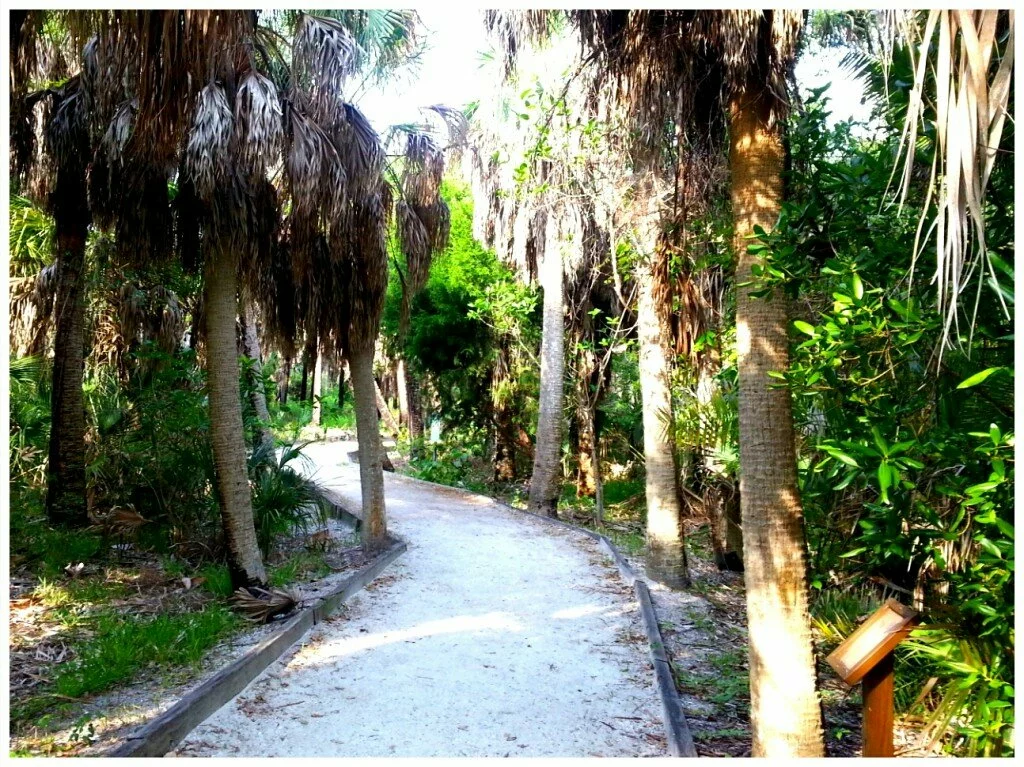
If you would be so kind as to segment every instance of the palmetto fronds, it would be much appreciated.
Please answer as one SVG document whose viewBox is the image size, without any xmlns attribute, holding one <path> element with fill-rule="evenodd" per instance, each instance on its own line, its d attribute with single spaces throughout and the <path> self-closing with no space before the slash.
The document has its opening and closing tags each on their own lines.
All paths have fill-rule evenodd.
<svg viewBox="0 0 1024 767">
<path fill-rule="evenodd" d="M 238 588 L 232 597 L 231 602 L 247 619 L 256 623 L 265 623 L 278 615 L 284 615 L 294 610 L 301 602 L 301 596 L 295 591 L 276 589 L 264 589 L 256 587 L 250 588 Z"/>
<path fill-rule="evenodd" d="M 232 161 L 231 142 L 234 131 L 234 117 L 224 89 L 220 84 L 212 83 L 204 87 L 198 96 L 186 149 L 186 167 L 190 180 L 202 200 L 209 201 L 224 179 L 230 175 Z"/>
<path fill-rule="evenodd" d="M 930 217 L 933 198 L 938 211 L 924 238 L 925 242 L 934 230 L 936 241 L 936 281 L 939 307 L 945 318 L 944 342 L 948 344 L 951 331 L 958 327 L 958 310 L 961 296 L 980 270 L 997 279 L 986 249 L 984 207 L 985 195 L 1008 117 L 1014 59 L 1014 12 L 991 10 L 968 11 L 933 10 L 926 15 L 908 12 L 898 15 L 898 24 L 909 46 L 916 75 L 900 145 L 903 162 L 900 196 L 901 206 L 906 200 L 915 164 L 919 130 L 925 123 L 925 108 L 934 108 L 935 139 L 927 201 L 923 207 L 918 241 Z M 985 279 L 979 277 L 971 321 L 972 328 Z M 925 94 L 926 81 L 934 82 L 935 94 Z M 1000 291 L 996 291 L 1005 313 L 1010 316 Z M 915 246 L 914 262 L 920 253 Z"/>
<path fill-rule="evenodd" d="M 279 157 L 283 134 L 282 109 L 276 87 L 272 81 L 251 68 L 241 77 L 235 97 L 234 114 L 234 140 L 246 167 L 262 172 Z"/>
</svg>

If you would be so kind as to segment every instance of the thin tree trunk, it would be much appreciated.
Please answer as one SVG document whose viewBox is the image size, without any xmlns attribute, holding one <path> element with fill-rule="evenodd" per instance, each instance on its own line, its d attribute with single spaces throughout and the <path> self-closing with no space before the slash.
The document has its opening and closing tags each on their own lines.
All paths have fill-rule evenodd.
<svg viewBox="0 0 1024 767">
<path fill-rule="evenodd" d="M 384 422 L 387 429 L 392 436 L 397 436 L 400 431 L 399 423 L 396 421 L 380 388 L 374 380 L 376 406 L 381 418 Z"/>
<path fill-rule="evenodd" d="M 292 359 L 290 358 L 282 358 L 278 379 L 278 391 L 277 396 L 279 404 L 283 405 L 287 403 L 289 391 L 292 366 Z"/>
<path fill-rule="evenodd" d="M 396 367 L 396 385 L 399 403 L 399 414 L 400 422 L 408 428 L 409 420 L 409 415 L 408 394 L 406 378 L 406 368 L 404 359 L 399 357 Z"/>
<path fill-rule="evenodd" d="M 675 453 L 672 400 L 669 383 L 670 363 L 665 323 L 659 317 L 653 271 L 649 263 L 640 263 L 637 268 L 636 278 L 638 290 L 637 327 L 639 342 L 639 373 L 641 390 L 646 478 L 648 573 L 654 579 L 672 587 L 683 587 L 689 584 L 687 561 L 682 523 L 682 511 L 677 484 L 678 474 Z"/>
<path fill-rule="evenodd" d="M 338 382 L 338 391 L 337 404 L 339 412 L 344 408 L 345 396 L 345 384 L 344 363 L 338 365 L 338 372 L 337 376 Z M 379 395 L 379 387 L 377 391 Z"/>
<path fill-rule="evenodd" d="M 385 545 L 387 532 L 382 463 L 383 448 L 381 442 L 376 400 L 376 384 L 372 371 L 374 351 L 372 345 L 367 349 L 350 349 L 348 359 L 353 391 L 356 417 L 360 476 L 362 495 L 362 537 L 364 550 L 371 552 L 379 550 Z"/>
<path fill-rule="evenodd" d="M 516 457 L 515 440 L 513 434 L 513 418 L 508 389 L 510 373 L 508 340 L 503 337 L 499 343 L 497 356 L 492 370 L 491 385 L 491 397 L 495 428 L 494 477 L 496 481 L 510 481 L 516 478 Z"/>
<path fill-rule="evenodd" d="M 252 404 L 260 423 L 257 429 L 257 441 L 268 448 L 274 447 L 274 439 L 269 427 L 270 417 L 263 385 L 261 354 L 256 327 L 251 305 L 246 302 L 242 309 L 241 315 L 243 335 L 244 354 L 252 361 L 249 369 Z"/>
<path fill-rule="evenodd" d="M 784 371 L 788 368 L 787 307 L 780 296 L 751 297 L 757 286 L 753 271 L 761 256 L 748 252 L 749 238 L 758 224 L 767 232 L 775 225 L 781 203 L 784 150 L 779 122 L 771 124 L 768 99 L 756 88 L 744 95 L 734 96 L 730 104 L 732 202 L 738 258 L 736 281 L 739 287 L 737 297 L 737 342 L 739 385 L 740 481 L 748 623 L 753 755 L 780 758 L 824 756 L 821 710 L 815 688 L 815 664 L 809 615 L 803 514 L 797 486 L 796 461 L 790 394 L 768 375 L 770 371 Z"/>
<path fill-rule="evenodd" d="M 267 578 L 256 538 L 248 477 L 239 380 L 240 372 L 236 341 L 237 285 L 237 252 L 230 246 L 207 254 L 204 278 L 208 383 L 211 435 L 221 516 L 228 550 L 228 562 L 233 588 L 265 584 Z"/>
<path fill-rule="evenodd" d="M 313 371 L 312 392 L 311 398 L 313 403 L 312 410 L 311 422 L 313 426 L 319 428 L 321 423 L 322 405 L 323 354 L 318 343 L 316 350 L 316 360 Z"/>
<path fill-rule="evenodd" d="M 83 390 L 85 343 L 85 253 L 89 214 L 85 203 L 85 171 L 72 161 L 72 166 L 59 168 L 55 195 L 56 249 L 58 275 L 54 311 L 56 317 L 51 402 L 51 426 L 48 455 L 46 509 L 49 522 L 60 525 L 79 526 L 88 524 L 85 467 L 85 408 Z"/>
<path fill-rule="evenodd" d="M 580 400 L 576 411 L 577 433 L 577 497 L 593 497 L 596 491 L 596 467 L 594 463 L 594 453 L 596 437 L 594 431 L 594 413 L 589 401 L 590 393 L 586 379 L 578 381 Z"/>
<path fill-rule="evenodd" d="M 316 353 L 316 334 L 311 334 L 312 338 L 307 338 L 303 352 L 303 368 L 299 398 L 300 403 L 306 401 L 309 390 L 309 375 L 315 362 L 314 356 Z"/>
<path fill-rule="evenodd" d="M 592 458 L 595 489 L 594 495 L 595 503 L 595 520 L 599 525 L 603 524 L 605 511 L 604 507 L 603 484 L 600 461 L 600 439 L 596 434 L 593 443 L 593 453 Z"/>
<path fill-rule="evenodd" d="M 536 513 L 557 518 L 557 505 L 561 489 L 561 446 L 564 392 L 564 270 L 557 243 L 550 242 L 542 259 L 540 270 L 541 286 L 543 290 L 543 310 L 539 408 L 533 469 L 530 483 L 529 510 Z"/>
</svg>

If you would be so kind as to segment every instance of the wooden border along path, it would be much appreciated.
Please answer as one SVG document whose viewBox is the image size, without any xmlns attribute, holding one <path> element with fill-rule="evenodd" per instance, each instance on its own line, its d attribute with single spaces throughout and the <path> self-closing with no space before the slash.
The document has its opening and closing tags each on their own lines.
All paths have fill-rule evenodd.
<svg viewBox="0 0 1024 767">
<path fill-rule="evenodd" d="M 333 613 L 347 600 L 373 580 L 408 548 L 404 541 L 396 541 L 370 563 L 349 576 L 334 590 L 291 618 L 273 635 L 254 647 L 182 698 L 170 708 L 127 736 L 124 742 L 102 755 L 116 757 L 146 757 L 163 756 L 184 739 L 192 730 L 240 692 L 265 669 L 289 650 L 307 631 Z"/>
</svg>

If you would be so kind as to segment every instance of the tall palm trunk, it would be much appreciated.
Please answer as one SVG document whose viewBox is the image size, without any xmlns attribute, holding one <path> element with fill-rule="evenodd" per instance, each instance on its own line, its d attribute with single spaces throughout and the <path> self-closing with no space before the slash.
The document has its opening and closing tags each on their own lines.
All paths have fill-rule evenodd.
<svg viewBox="0 0 1024 767">
<path fill-rule="evenodd" d="M 790 394 L 768 375 L 770 371 L 784 371 L 788 365 L 786 304 L 777 296 L 751 297 L 756 282 L 752 269 L 760 257 L 748 252 L 749 238 L 757 224 L 767 231 L 775 225 L 781 203 L 784 153 L 780 124 L 771 125 L 768 100 L 755 90 L 753 95 L 734 96 L 730 104 L 732 200 L 738 258 L 736 278 L 738 286 L 737 309 L 741 507 L 748 620 L 753 755 L 775 757 L 824 756 L 821 712 L 815 689 L 815 665 L 809 617 L 803 514 L 797 488 L 796 461 Z"/>
<path fill-rule="evenodd" d="M 377 389 L 372 370 L 374 353 L 373 345 L 366 348 L 350 348 L 348 358 L 356 416 L 360 478 L 362 493 L 362 536 L 363 546 L 366 551 L 377 551 L 385 545 L 387 533 L 382 462 L 383 448 L 380 435 L 376 397 Z"/>
<path fill-rule="evenodd" d="M 236 342 L 237 284 L 237 251 L 229 246 L 207 254 L 204 273 L 208 385 L 211 436 L 222 522 L 228 551 L 228 563 L 233 587 L 265 584 L 267 578 L 257 543 L 246 464 L 246 454 L 239 381 L 240 373 Z"/>
<path fill-rule="evenodd" d="M 561 465 L 560 457 L 564 392 L 564 273 L 562 261 L 555 242 L 550 242 L 540 265 L 540 279 L 543 292 L 543 310 L 539 408 L 533 469 L 530 485 L 529 510 L 537 513 L 557 518 L 557 503 L 560 495 Z"/>
<path fill-rule="evenodd" d="M 257 441 L 267 447 L 272 447 L 274 443 L 274 438 L 269 428 L 270 418 L 265 391 L 263 387 L 263 377 L 260 347 L 252 308 L 247 301 L 241 313 L 244 353 L 252 361 L 249 368 L 250 376 L 251 399 L 257 417 L 260 423 L 257 429 Z"/>
<path fill-rule="evenodd" d="M 316 348 L 316 361 L 313 369 L 312 392 L 311 398 L 313 403 L 312 408 L 311 422 L 313 426 L 318 428 L 321 424 L 322 406 L 323 357 L 322 351 L 318 348 Z"/>
<path fill-rule="evenodd" d="M 682 510 L 677 486 L 678 478 L 672 421 L 672 403 L 669 383 L 670 363 L 665 323 L 660 319 L 655 292 L 656 288 L 653 271 L 649 263 L 640 263 L 636 273 L 638 292 L 637 325 L 639 344 L 639 374 L 641 390 L 646 480 L 648 573 L 654 579 L 672 587 L 681 587 L 689 584 L 688 568 L 682 523 Z"/>
<path fill-rule="evenodd" d="M 84 168 L 73 161 L 68 166 L 59 168 L 56 188 L 54 193 L 58 279 L 54 309 L 56 318 L 51 403 L 51 428 L 48 457 L 46 509 L 49 520 L 55 524 L 76 526 L 88 524 L 86 497 L 85 462 L 85 408 L 83 390 L 85 335 L 85 252 L 89 215 L 86 203 Z"/>
</svg>

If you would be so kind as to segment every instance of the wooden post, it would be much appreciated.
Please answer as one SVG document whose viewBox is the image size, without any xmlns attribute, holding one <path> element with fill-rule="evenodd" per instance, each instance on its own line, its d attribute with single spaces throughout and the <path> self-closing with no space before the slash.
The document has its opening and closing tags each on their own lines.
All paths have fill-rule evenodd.
<svg viewBox="0 0 1024 767">
<path fill-rule="evenodd" d="M 870 670 L 866 673 L 862 681 L 863 712 L 862 757 L 890 757 L 894 756 L 893 735 L 894 713 L 894 652 L 890 651 Z"/>
<path fill-rule="evenodd" d="M 890 598 L 825 659 L 843 680 L 850 686 L 862 682 L 863 711 L 862 757 L 890 757 L 894 755 L 893 738 L 894 710 L 894 648 L 920 620 L 917 612 Z"/>
</svg>

